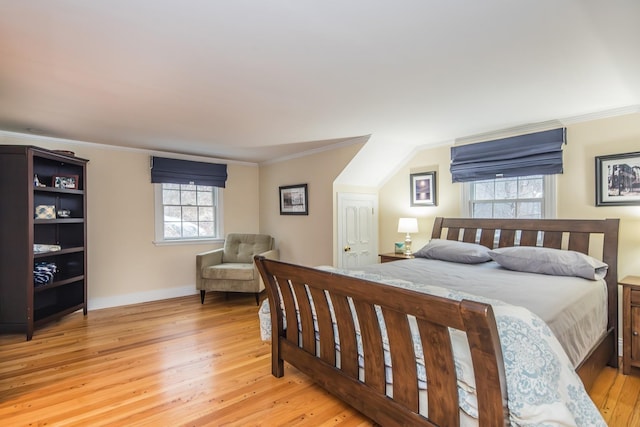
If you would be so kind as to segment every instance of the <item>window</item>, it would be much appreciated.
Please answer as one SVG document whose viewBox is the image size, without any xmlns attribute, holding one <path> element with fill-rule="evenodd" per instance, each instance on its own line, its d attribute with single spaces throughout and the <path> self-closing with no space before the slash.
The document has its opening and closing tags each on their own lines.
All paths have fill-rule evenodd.
<svg viewBox="0 0 640 427">
<path fill-rule="evenodd" d="M 217 187 L 191 184 L 179 184 L 163 183 L 156 185 L 156 242 L 164 242 L 192 240 L 215 239 L 219 237 L 221 231 L 220 208 L 220 202 L 221 194 Z"/>
<path fill-rule="evenodd" d="M 502 178 L 465 182 L 463 192 L 464 201 L 467 211 L 465 216 L 476 218 L 517 218 L 538 219 L 555 217 L 555 175 L 534 175 L 529 176 Z"/>
</svg>

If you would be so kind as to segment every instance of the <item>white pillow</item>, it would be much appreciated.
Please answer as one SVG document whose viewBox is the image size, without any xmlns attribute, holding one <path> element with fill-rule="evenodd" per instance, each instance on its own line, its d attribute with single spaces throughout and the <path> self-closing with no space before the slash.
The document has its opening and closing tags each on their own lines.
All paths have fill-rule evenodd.
<svg viewBox="0 0 640 427">
<path fill-rule="evenodd" d="M 464 242 L 452 240 L 432 239 L 429 243 L 413 254 L 415 257 L 419 257 L 468 264 L 473 264 L 486 262 L 491 260 L 489 253 L 489 248 L 478 244 Z"/>
<path fill-rule="evenodd" d="M 503 267 L 511 270 L 562 276 L 572 276 L 581 277 L 592 280 L 603 279 L 607 273 L 608 265 L 590 256 L 574 251 L 532 246 L 517 246 L 500 248 L 488 251 L 491 258 Z"/>
</svg>

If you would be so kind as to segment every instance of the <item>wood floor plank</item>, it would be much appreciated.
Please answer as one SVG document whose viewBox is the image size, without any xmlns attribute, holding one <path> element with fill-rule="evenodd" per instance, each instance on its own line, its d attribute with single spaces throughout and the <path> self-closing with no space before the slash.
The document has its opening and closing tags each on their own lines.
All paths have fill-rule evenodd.
<svg viewBox="0 0 640 427">
<path fill-rule="evenodd" d="M 624 377 L 623 392 L 621 392 L 617 400 L 616 404 L 609 421 L 609 425 L 623 425 L 630 426 L 630 420 L 632 417 L 634 409 L 640 395 L 640 378 L 630 375 Z"/>
<path fill-rule="evenodd" d="M 251 295 L 228 299 L 210 292 L 203 304 L 194 296 L 107 309 L 90 311 L 86 317 L 77 312 L 36 330 L 32 341 L 26 342 L 23 335 L 0 335 L 0 425 L 15 426 L 46 425 L 83 426 L 273 426 L 372 426 L 370 420 L 314 384 L 303 374 L 286 363 L 283 379 L 271 376 L 270 343 L 261 342 L 255 301 Z M 590 394 L 611 427 L 640 425 L 640 378 L 624 376 L 611 367 L 601 373 Z"/>
</svg>

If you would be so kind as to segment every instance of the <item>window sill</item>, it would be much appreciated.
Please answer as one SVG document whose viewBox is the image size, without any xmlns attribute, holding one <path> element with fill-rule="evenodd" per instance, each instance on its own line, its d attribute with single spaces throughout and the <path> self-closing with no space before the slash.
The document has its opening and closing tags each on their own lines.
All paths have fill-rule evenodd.
<svg viewBox="0 0 640 427">
<path fill-rule="evenodd" d="M 153 243 L 156 246 L 163 246 L 186 245 L 214 244 L 219 244 L 224 243 L 224 238 L 212 238 L 208 239 L 190 239 L 168 240 L 154 240 Z"/>
</svg>

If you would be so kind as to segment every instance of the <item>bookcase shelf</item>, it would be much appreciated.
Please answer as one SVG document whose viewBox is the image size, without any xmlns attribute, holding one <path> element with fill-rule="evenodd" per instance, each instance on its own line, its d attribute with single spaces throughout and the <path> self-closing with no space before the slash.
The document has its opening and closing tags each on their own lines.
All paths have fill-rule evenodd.
<svg viewBox="0 0 640 427">
<path fill-rule="evenodd" d="M 0 145 L 0 199 L 10 208 L 0 210 L 0 230 L 2 255 L 0 259 L 0 332 L 24 333 L 29 341 L 36 327 L 81 309 L 87 315 L 87 275 L 86 168 L 88 160 L 32 146 Z M 55 273 L 44 283 L 35 283 L 35 266 L 51 268 L 55 264 Z M 34 245 L 49 245 L 59 249 L 46 252 L 34 252 Z M 43 282 L 40 275 L 38 282 Z"/>
</svg>

